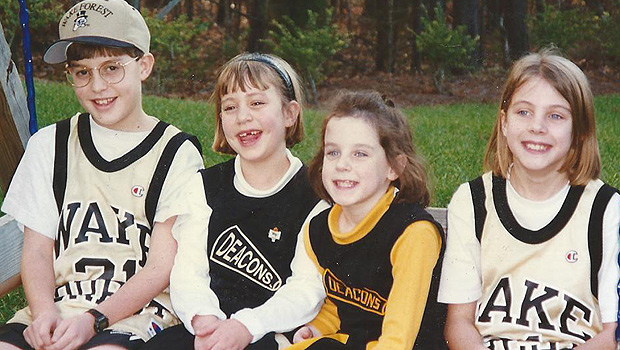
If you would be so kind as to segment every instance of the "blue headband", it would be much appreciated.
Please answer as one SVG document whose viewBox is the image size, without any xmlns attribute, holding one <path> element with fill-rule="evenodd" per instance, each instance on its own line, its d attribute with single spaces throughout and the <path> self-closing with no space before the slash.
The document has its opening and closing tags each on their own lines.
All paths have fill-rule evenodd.
<svg viewBox="0 0 620 350">
<path fill-rule="evenodd" d="M 287 71 L 280 67 L 273 58 L 267 55 L 260 53 L 251 53 L 241 57 L 242 60 L 249 61 L 259 62 L 265 64 L 275 71 L 279 76 L 283 82 L 286 88 L 287 93 L 287 97 L 292 101 L 296 101 L 296 97 L 292 81 Z"/>
</svg>

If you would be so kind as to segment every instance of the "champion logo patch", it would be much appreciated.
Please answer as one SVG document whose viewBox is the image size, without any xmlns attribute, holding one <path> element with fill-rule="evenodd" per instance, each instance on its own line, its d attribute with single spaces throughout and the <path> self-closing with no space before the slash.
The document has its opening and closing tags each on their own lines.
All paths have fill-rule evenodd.
<svg viewBox="0 0 620 350">
<path fill-rule="evenodd" d="M 574 250 L 570 250 L 572 251 L 567 252 L 565 257 L 567 262 L 572 263 L 574 263 L 578 261 L 578 253 Z"/>
<path fill-rule="evenodd" d="M 378 292 L 365 288 L 360 288 L 347 285 L 334 274 L 330 269 L 326 269 L 324 273 L 324 280 L 323 282 L 328 296 L 336 299 L 382 316 L 385 314 L 385 310 L 387 299 L 381 296 Z"/>
<path fill-rule="evenodd" d="M 210 260 L 247 278 L 264 288 L 270 291 L 277 291 L 283 283 L 282 279 L 264 256 L 250 240 L 246 236 L 237 225 L 235 225 L 221 233 L 217 238 L 210 252 Z"/>
<path fill-rule="evenodd" d="M 137 185 L 135 186 L 133 186 L 131 190 L 132 195 L 136 197 L 142 197 L 144 194 L 144 187 Z"/>
<path fill-rule="evenodd" d="M 163 329 L 155 320 L 151 319 L 151 322 L 149 326 L 148 332 L 150 336 L 154 336 L 158 333 L 160 333 Z"/>
</svg>

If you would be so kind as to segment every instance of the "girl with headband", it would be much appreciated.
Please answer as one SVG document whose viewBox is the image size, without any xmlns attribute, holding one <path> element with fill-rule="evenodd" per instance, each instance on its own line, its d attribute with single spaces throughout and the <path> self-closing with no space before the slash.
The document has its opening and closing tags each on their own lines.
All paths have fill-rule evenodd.
<svg viewBox="0 0 620 350">
<path fill-rule="evenodd" d="M 200 194 L 188 193 L 187 200 L 203 214 L 182 218 L 177 236 L 178 253 L 171 277 L 171 294 L 173 306 L 183 323 L 161 333 L 146 345 L 146 349 L 278 349 L 278 339 L 274 332 L 288 331 L 311 320 L 319 310 L 324 297 L 320 276 L 305 252 L 300 233 L 303 225 L 311 217 L 329 206 L 315 195 L 308 181 L 306 167 L 288 150 L 303 138 L 302 105 L 303 97 L 299 77 L 287 62 L 273 55 L 252 53 L 238 55 L 225 64 L 219 72 L 213 97 L 216 110 L 215 136 L 213 146 L 216 152 L 235 155 L 235 158 L 207 169 L 197 176 L 198 185 L 189 187 L 204 189 Z"/>
</svg>

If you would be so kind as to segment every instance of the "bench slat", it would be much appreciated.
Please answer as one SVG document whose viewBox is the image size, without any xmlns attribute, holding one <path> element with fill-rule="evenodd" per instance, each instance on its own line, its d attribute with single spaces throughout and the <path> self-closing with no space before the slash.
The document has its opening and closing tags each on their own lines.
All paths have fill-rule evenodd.
<svg viewBox="0 0 620 350">
<path fill-rule="evenodd" d="M 4 295 L 11 290 L 17 287 L 21 283 L 19 278 L 21 254 L 23 247 L 23 232 L 19 229 L 16 221 L 10 215 L 5 215 L 0 218 L 0 296 Z"/>
<path fill-rule="evenodd" d="M 433 216 L 435 220 L 441 224 L 444 230 L 444 232 L 447 232 L 447 208 L 429 207 L 425 209 Z"/>
</svg>

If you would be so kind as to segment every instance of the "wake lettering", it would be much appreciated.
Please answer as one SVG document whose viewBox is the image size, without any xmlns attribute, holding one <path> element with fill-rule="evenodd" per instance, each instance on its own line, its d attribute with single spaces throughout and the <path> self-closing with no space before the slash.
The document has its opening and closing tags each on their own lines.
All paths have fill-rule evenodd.
<svg viewBox="0 0 620 350">
<path fill-rule="evenodd" d="M 151 233 L 150 227 L 136 221 L 134 214 L 114 207 L 105 208 L 111 215 L 104 212 L 97 202 L 92 202 L 85 205 L 79 202 L 67 204 L 60 216 L 55 244 L 55 254 L 57 259 L 70 245 L 76 246 L 85 242 L 112 243 L 129 246 L 132 235 L 139 241 L 141 256 L 139 264 L 142 268 L 145 264 L 149 248 L 149 240 Z M 127 234 L 130 230 L 135 231 L 133 235 Z M 73 235 L 72 230 L 78 230 Z M 72 241 L 71 237 L 75 237 Z"/>
<path fill-rule="evenodd" d="M 510 277 L 503 277 L 496 285 L 488 301 L 479 306 L 482 311 L 478 317 L 477 322 L 482 323 L 490 323 L 499 320 L 503 323 L 509 323 L 523 327 L 524 331 L 535 329 L 557 332 L 586 341 L 594 336 L 584 331 L 575 331 L 578 326 L 590 325 L 593 311 L 586 305 L 567 294 L 548 286 L 542 286 L 538 283 L 527 280 L 523 283 L 526 288 L 522 300 L 514 301 Z M 558 305 L 558 302 L 562 307 L 562 313 L 553 320 L 549 313 L 550 305 Z M 513 302 L 520 303 L 517 311 L 513 311 Z"/>
</svg>

